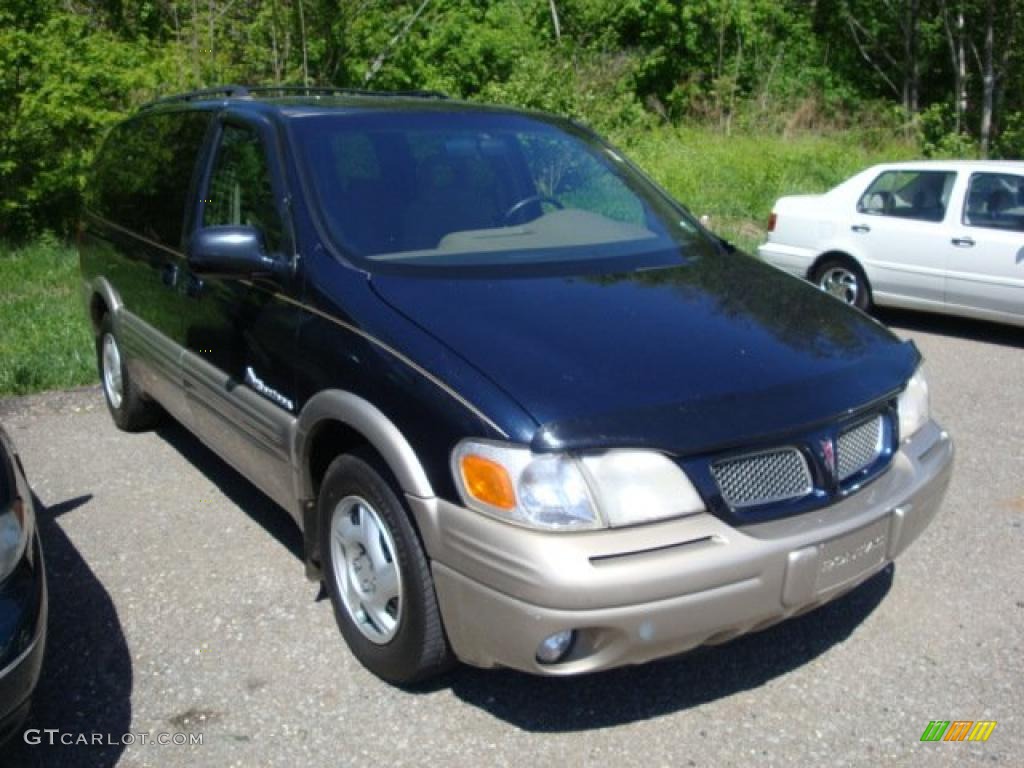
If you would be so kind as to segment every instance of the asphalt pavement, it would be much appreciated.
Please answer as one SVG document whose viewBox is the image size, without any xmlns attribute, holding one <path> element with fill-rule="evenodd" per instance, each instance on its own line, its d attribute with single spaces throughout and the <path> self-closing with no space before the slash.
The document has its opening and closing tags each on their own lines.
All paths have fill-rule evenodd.
<svg viewBox="0 0 1024 768">
<path fill-rule="evenodd" d="M 567 680 L 540 679 L 513 672 L 460 668 L 426 690 L 411 693 L 385 685 L 355 663 L 337 632 L 328 600 L 303 575 L 300 534 L 288 516 L 179 426 L 171 423 L 152 433 L 130 436 L 114 429 L 97 388 L 0 401 L 0 419 L 17 443 L 38 501 L 51 598 L 48 648 L 28 737 L 0 748 L 0 766 L 104 767 L 109 766 L 506 766 L 727 766 L 1024 765 L 1024 330 L 910 313 L 883 315 L 900 335 L 915 339 L 927 359 L 934 413 L 957 441 L 957 464 L 947 500 L 935 523 L 893 567 L 833 604 L 762 632 L 655 664 Z M 994 720 L 998 723 L 987 743 L 921 743 L 920 738 L 930 720 Z M 201 738 L 202 744 L 151 744 L 156 738 Z"/>
</svg>

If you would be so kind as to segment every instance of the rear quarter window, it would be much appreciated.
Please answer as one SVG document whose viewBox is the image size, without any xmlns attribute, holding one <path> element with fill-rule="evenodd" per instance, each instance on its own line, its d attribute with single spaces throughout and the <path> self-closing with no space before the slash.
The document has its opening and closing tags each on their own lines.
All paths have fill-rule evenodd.
<svg viewBox="0 0 1024 768">
<path fill-rule="evenodd" d="M 944 219 L 956 174 L 952 172 L 938 171 L 894 170 L 881 173 L 869 186 L 858 202 L 857 209 L 859 213 L 935 222 L 939 222 Z"/>
<path fill-rule="evenodd" d="M 94 164 L 92 185 L 86 201 L 93 212 L 119 226 L 168 247 L 179 248 L 187 201 L 192 189 L 194 172 L 210 119 L 207 112 L 167 112 L 140 116 L 117 126 L 111 131 Z"/>
</svg>

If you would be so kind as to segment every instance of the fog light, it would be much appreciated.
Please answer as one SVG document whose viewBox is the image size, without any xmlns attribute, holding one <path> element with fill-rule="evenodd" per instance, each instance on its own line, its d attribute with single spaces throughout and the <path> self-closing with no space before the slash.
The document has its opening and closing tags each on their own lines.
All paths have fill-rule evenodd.
<svg viewBox="0 0 1024 768">
<path fill-rule="evenodd" d="M 553 634 L 542 641 L 538 648 L 536 657 L 539 662 L 545 664 L 557 663 L 565 657 L 571 649 L 576 635 L 575 630 L 564 630 Z"/>
</svg>

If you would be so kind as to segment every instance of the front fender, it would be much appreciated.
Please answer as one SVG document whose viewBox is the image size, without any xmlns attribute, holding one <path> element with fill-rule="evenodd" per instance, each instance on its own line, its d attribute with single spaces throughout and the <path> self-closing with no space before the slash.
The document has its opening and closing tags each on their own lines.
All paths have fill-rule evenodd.
<svg viewBox="0 0 1024 768">
<path fill-rule="evenodd" d="M 98 276 L 90 280 L 83 278 L 82 285 L 83 301 L 94 332 L 98 333 L 100 319 L 94 311 L 93 303 L 96 298 L 100 299 L 110 312 L 116 316 L 117 312 L 123 307 L 123 302 L 119 294 L 106 277 Z"/>
<path fill-rule="evenodd" d="M 292 462 L 296 472 L 297 498 L 310 499 L 313 495 L 313 485 L 309 464 L 310 438 L 317 425 L 325 421 L 340 422 L 362 435 L 385 460 L 405 493 L 422 498 L 429 498 L 435 495 L 424 469 L 411 445 L 394 423 L 372 403 L 350 392 L 339 390 L 325 390 L 312 397 L 304 406 L 294 426 Z"/>
</svg>

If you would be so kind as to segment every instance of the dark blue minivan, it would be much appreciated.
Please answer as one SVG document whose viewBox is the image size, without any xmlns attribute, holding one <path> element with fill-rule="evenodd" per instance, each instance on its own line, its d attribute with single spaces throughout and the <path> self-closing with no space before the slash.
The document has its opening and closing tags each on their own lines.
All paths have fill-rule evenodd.
<svg viewBox="0 0 1024 768">
<path fill-rule="evenodd" d="M 457 659 L 482 667 L 504 666 L 543 675 L 568 675 L 647 661 L 764 627 L 832 600 L 880 570 L 910 544 L 933 519 L 950 478 L 953 450 L 949 436 L 931 419 L 919 352 L 868 317 L 818 290 L 725 245 L 611 146 L 579 124 L 544 114 L 449 101 L 434 95 L 236 87 L 191 93 L 152 104 L 113 129 L 94 165 L 81 241 L 83 285 L 107 404 L 118 427 L 139 431 L 167 414 L 183 423 L 289 513 L 303 531 L 307 575 L 325 582 L 341 632 L 357 659 L 383 679 L 406 685 L 436 675 Z"/>
</svg>

